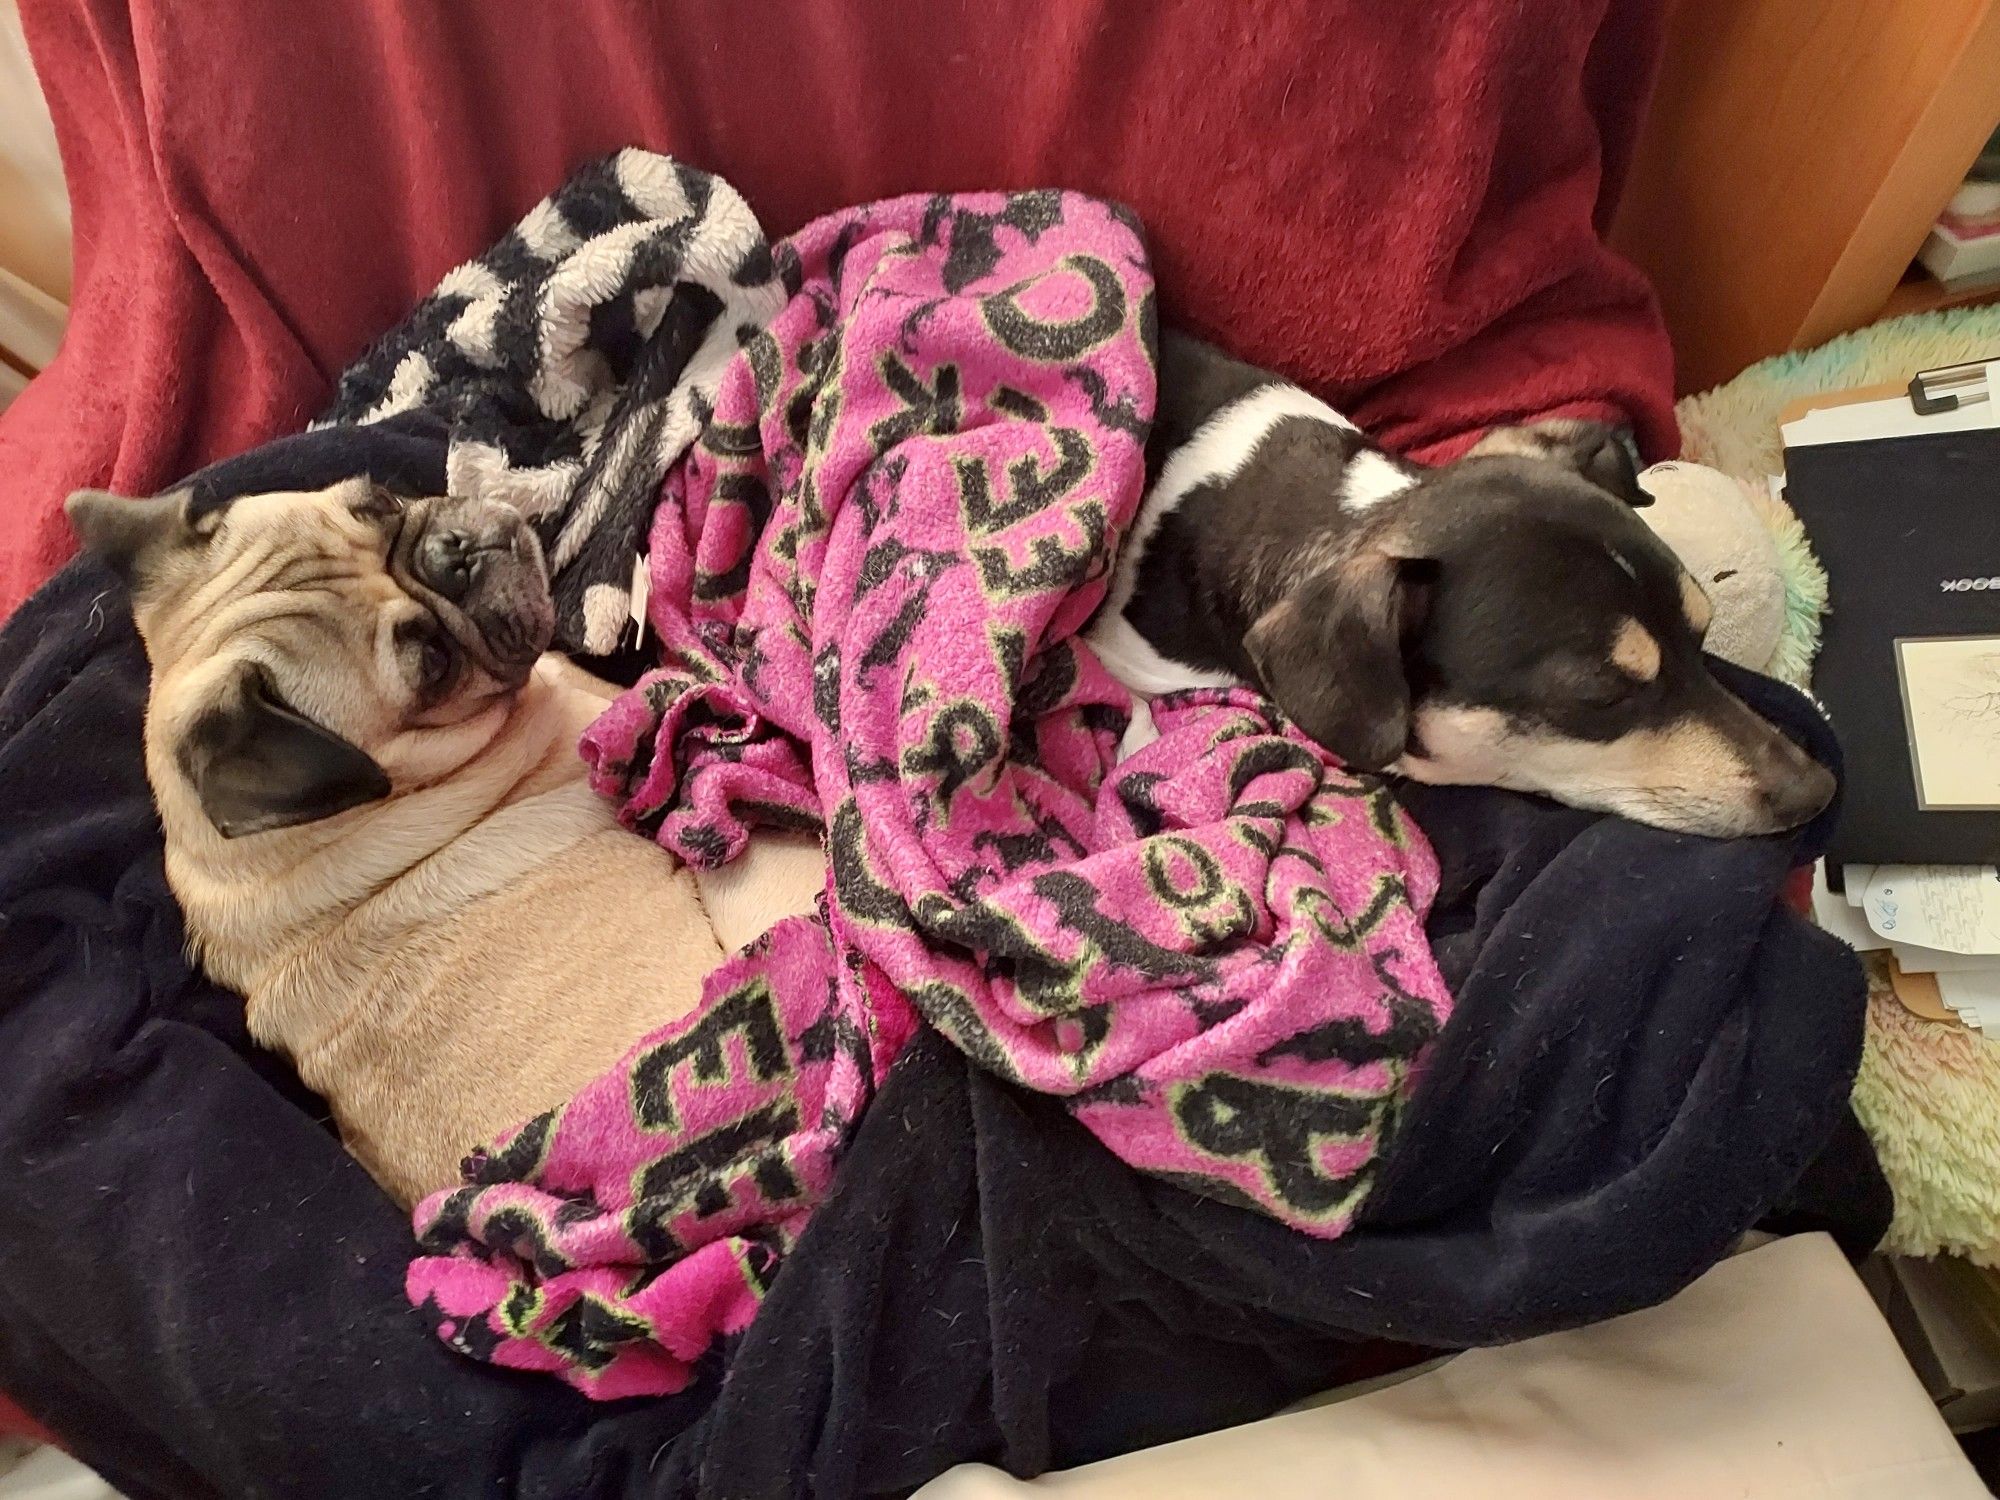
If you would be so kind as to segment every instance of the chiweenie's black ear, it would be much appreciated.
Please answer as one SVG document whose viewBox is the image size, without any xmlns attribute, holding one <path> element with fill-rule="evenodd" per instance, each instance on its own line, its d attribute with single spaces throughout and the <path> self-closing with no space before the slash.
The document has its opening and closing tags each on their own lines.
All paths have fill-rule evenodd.
<svg viewBox="0 0 2000 1500">
<path fill-rule="evenodd" d="M 72 528 L 86 549 L 110 565 L 128 585 L 134 585 L 163 550 L 191 536 L 185 515 L 185 493 L 175 492 L 153 498 L 127 498 L 96 490 L 80 490 L 70 495 L 64 507 Z"/>
<path fill-rule="evenodd" d="M 1620 434 L 1600 423 L 1583 422 L 1576 424 L 1578 433 L 1571 446 L 1572 461 L 1585 477 L 1636 509 L 1652 505 L 1652 498 L 1640 485 L 1636 466 L 1630 448 Z"/>
<path fill-rule="evenodd" d="M 1482 438 L 1469 455 L 1509 455 L 1541 459 L 1565 464 L 1635 509 L 1651 505 L 1652 497 L 1641 487 L 1631 449 L 1620 433 L 1603 423 L 1580 419 L 1556 419 L 1524 426 L 1496 428 Z"/>
<path fill-rule="evenodd" d="M 362 750 L 295 711 L 276 697 L 263 668 L 248 666 L 224 698 L 199 717 L 178 748 L 179 765 L 195 789 L 205 813 L 226 839 L 313 822 L 390 795 L 390 781 L 377 763 Z"/>
<path fill-rule="evenodd" d="M 1370 771 L 1386 769 L 1404 753 L 1410 733 L 1411 695 L 1404 648 L 1423 622 L 1436 565 L 1370 548 L 1311 576 L 1258 619 L 1245 638 L 1245 646 L 1265 689 L 1301 729 L 1352 768 Z"/>
</svg>

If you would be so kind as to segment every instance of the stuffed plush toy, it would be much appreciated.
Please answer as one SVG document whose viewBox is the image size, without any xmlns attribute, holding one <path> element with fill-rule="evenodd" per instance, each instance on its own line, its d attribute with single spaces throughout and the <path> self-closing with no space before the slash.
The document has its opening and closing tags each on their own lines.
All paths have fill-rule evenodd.
<svg viewBox="0 0 2000 1500">
<path fill-rule="evenodd" d="M 1700 464 L 1667 461 L 1645 470 L 1639 481 L 1655 502 L 1640 512 L 1707 591 L 1714 611 L 1706 642 L 1708 651 L 1737 665 L 1802 686 L 1818 642 L 1818 619 L 1825 605 L 1825 582 L 1794 516 L 1767 491 Z"/>
</svg>

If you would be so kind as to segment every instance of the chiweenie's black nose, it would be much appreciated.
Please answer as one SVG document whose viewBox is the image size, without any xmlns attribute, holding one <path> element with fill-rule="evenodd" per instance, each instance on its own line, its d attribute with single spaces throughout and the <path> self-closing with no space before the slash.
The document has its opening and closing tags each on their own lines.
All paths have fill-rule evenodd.
<svg viewBox="0 0 2000 1500">
<path fill-rule="evenodd" d="M 1763 796 L 1777 829 L 1789 829 L 1802 825 L 1824 810 L 1836 792 L 1835 777 L 1824 767 L 1802 756 L 1797 764 L 1786 768 L 1786 774 L 1765 786 Z"/>
</svg>

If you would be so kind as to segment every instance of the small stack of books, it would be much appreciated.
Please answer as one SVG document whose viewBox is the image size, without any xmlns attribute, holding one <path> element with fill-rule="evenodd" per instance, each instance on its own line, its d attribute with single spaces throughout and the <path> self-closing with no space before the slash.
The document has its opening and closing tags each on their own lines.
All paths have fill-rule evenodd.
<svg viewBox="0 0 2000 1500">
<path fill-rule="evenodd" d="M 1919 262 L 1936 278 L 1953 291 L 2000 283 L 2000 134 L 1990 142 L 1967 179 L 1941 213 L 1918 255 Z"/>
</svg>

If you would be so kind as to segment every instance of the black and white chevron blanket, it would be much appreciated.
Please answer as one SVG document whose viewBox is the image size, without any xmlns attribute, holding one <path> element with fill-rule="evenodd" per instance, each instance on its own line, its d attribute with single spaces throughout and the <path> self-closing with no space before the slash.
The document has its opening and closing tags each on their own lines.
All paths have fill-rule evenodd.
<svg viewBox="0 0 2000 1500">
<path fill-rule="evenodd" d="M 347 370 L 329 409 L 310 431 L 198 475 L 211 493 L 258 488 L 273 471 L 326 479 L 366 471 L 384 483 L 512 503 L 535 521 L 555 580 L 558 648 L 597 656 L 612 652 L 629 617 L 633 568 L 664 474 L 706 425 L 717 382 L 736 350 L 778 311 L 787 295 L 765 236 L 749 207 L 728 182 L 653 153 L 629 148 L 582 168 L 485 253 L 451 271 L 427 299 Z"/>
</svg>

